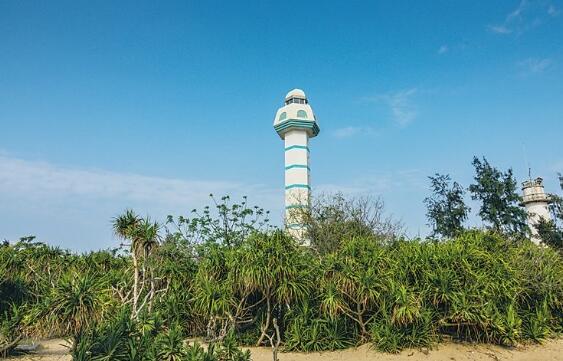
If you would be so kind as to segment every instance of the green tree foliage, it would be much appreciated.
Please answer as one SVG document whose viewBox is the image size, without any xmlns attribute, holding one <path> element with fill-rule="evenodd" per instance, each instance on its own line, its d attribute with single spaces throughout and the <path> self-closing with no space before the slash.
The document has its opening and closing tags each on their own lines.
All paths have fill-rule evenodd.
<svg viewBox="0 0 563 361">
<path fill-rule="evenodd" d="M 133 284 L 131 297 L 120 293 L 123 302 L 132 304 L 131 317 L 136 320 L 145 307 L 151 312 L 155 296 L 159 292 L 155 272 L 155 264 L 153 254 L 158 247 L 160 242 L 160 225 L 156 222 L 152 222 L 148 217 L 143 219 L 137 215 L 131 210 L 127 210 L 125 213 L 117 217 L 113 221 L 113 225 L 114 233 L 121 238 L 130 242 L 129 247 L 133 265 Z"/>
<path fill-rule="evenodd" d="M 464 230 L 463 223 L 467 219 L 470 208 L 465 205 L 463 197 L 465 192 L 462 186 L 455 181 L 450 185 L 451 179 L 449 175 L 441 175 L 437 173 L 435 176 L 430 176 L 432 195 L 423 200 L 427 207 L 427 218 L 433 230 L 433 236 L 437 235 L 448 238 L 454 237 Z"/>
<path fill-rule="evenodd" d="M 475 183 L 470 185 L 469 189 L 472 195 L 472 199 L 481 201 L 481 205 L 479 214 L 483 221 L 488 223 L 493 230 L 514 237 L 525 237 L 529 231 L 526 222 L 526 212 L 519 204 L 521 198 L 518 194 L 517 183 L 513 176 L 512 168 L 505 172 L 500 171 L 494 167 L 484 158 L 481 160 L 475 156 L 472 163 L 475 169 Z"/>
<path fill-rule="evenodd" d="M 302 208 L 300 217 L 306 225 L 306 235 L 312 246 L 321 254 L 326 254 L 335 251 L 345 242 L 355 237 L 371 238 L 377 241 L 392 241 L 401 235 L 404 229 L 403 225 L 389 216 L 385 216 L 384 204 L 381 199 L 367 196 L 346 198 L 340 193 L 334 194 L 322 194 L 314 197 L 310 208 Z"/>
<path fill-rule="evenodd" d="M 82 274 L 67 274 L 63 275 L 57 284 L 53 287 L 45 298 L 42 304 L 42 311 L 40 315 L 42 322 L 52 326 L 54 331 L 59 332 L 65 335 L 73 335 L 80 332 L 92 323 L 103 319 L 104 315 L 104 304 L 107 300 L 107 294 L 108 290 L 105 277 L 103 275 L 86 273 Z"/>
<path fill-rule="evenodd" d="M 248 246 L 243 248 L 241 254 L 238 287 L 247 288 L 260 294 L 265 305 L 265 318 L 260 327 L 262 333 L 256 344 L 261 345 L 263 339 L 281 318 L 285 309 L 291 304 L 303 302 L 313 284 L 310 269 L 311 259 L 292 238 L 280 231 L 276 231 L 270 234 L 262 235 L 256 234 L 248 239 Z"/>
<path fill-rule="evenodd" d="M 209 206 L 204 207 L 203 211 L 192 210 L 192 217 L 179 216 L 175 219 L 170 215 L 168 216 L 167 223 L 172 229 L 169 236 L 179 240 L 187 241 L 190 244 L 213 243 L 219 243 L 228 246 L 237 246 L 241 244 L 245 238 L 255 231 L 265 230 L 269 230 L 269 212 L 257 206 L 252 207 L 248 205 L 246 195 L 240 203 L 231 203 L 230 196 L 224 196 L 218 201 L 211 193 L 210 196 L 214 204 L 213 208 Z"/>
<path fill-rule="evenodd" d="M 316 352 L 326 350 L 333 350 L 342 349 L 353 346 L 357 337 L 357 333 L 353 323 L 348 318 L 340 317 L 329 317 L 317 307 L 311 306 L 311 302 L 317 301 L 312 299 L 299 306 L 292 308 L 286 316 L 288 321 L 284 336 L 284 348 L 288 351 L 295 351 Z"/>
<path fill-rule="evenodd" d="M 543 244 L 550 246 L 562 252 L 563 252 L 563 230 L 556 226 L 556 222 L 552 220 L 546 220 L 541 218 L 535 226 L 538 232 L 538 234 Z"/>
<path fill-rule="evenodd" d="M 216 245 L 210 247 L 202 258 L 194 284 L 194 306 L 199 313 L 207 319 L 206 329 L 208 338 L 212 340 L 223 338 L 230 329 L 239 329 L 250 322 L 261 320 L 256 326 L 260 329 L 256 344 L 261 345 L 272 333 L 276 333 L 275 324 L 281 321 L 288 306 L 303 301 L 312 285 L 311 265 L 315 263 L 310 253 L 303 251 L 295 240 L 280 231 L 275 231 L 270 233 L 255 233 L 248 237 L 238 248 Z"/>
<path fill-rule="evenodd" d="M 385 256 L 385 250 L 376 243 L 366 238 L 355 238 L 348 242 L 339 250 L 323 259 L 322 270 L 322 295 L 321 308 L 330 316 L 335 317 L 340 314 L 344 315 L 357 324 L 362 340 L 368 339 L 368 325 L 374 317 L 380 302 L 380 297 L 386 286 L 382 282 L 385 278 L 385 273 L 390 271 L 388 260 Z"/>
<path fill-rule="evenodd" d="M 563 198 L 555 194 L 550 194 L 550 211 L 552 216 L 551 220 L 540 219 L 536 227 L 539 236 L 543 243 L 556 249 L 563 253 Z M 558 178 L 559 178 L 561 188 L 563 191 L 563 177 L 560 173 Z"/>
</svg>

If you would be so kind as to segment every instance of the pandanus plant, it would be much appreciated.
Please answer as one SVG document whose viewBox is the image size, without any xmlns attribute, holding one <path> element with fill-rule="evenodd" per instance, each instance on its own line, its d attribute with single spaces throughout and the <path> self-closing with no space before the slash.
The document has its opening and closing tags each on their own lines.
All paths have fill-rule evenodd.
<svg viewBox="0 0 563 361">
<path fill-rule="evenodd" d="M 132 291 L 125 294 L 119 292 L 121 299 L 127 303 L 131 303 L 132 310 L 131 319 L 138 319 L 140 313 L 146 306 L 149 311 L 152 309 L 154 297 L 157 293 L 154 269 L 151 263 L 151 257 L 154 250 L 158 247 L 160 240 L 160 224 L 153 222 L 148 218 L 142 218 L 137 215 L 131 210 L 126 210 L 125 213 L 115 218 L 113 222 L 114 233 L 121 238 L 129 241 L 130 253 L 132 258 L 133 268 L 133 286 Z"/>
<path fill-rule="evenodd" d="M 386 255 L 385 250 L 370 238 L 357 238 L 350 241 L 335 253 L 324 258 L 322 268 L 323 274 L 321 280 L 321 308 L 332 317 L 343 315 L 357 324 L 362 341 L 369 339 L 368 325 L 373 319 L 380 308 L 381 296 L 386 289 L 385 281 L 390 271 L 391 260 Z"/>
</svg>

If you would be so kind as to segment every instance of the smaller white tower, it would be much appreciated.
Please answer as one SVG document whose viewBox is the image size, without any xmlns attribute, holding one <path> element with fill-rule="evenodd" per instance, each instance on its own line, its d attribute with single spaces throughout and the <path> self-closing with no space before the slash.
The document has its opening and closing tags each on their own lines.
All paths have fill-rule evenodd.
<svg viewBox="0 0 563 361">
<path fill-rule="evenodd" d="M 527 180 L 522 183 L 523 200 L 522 203 L 525 206 L 527 214 L 527 222 L 532 234 L 532 241 L 537 244 L 539 244 L 541 240 L 535 226 L 538 224 L 540 219 L 551 220 L 549 209 L 550 198 L 545 192 L 542 178 L 539 177 L 534 180 Z"/>
<path fill-rule="evenodd" d="M 306 245 L 309 243 L 304 238 L 304 226 L 301 217 L 304 208 L 310 206 L 310 189 L 309 138 L 314 137 L 320 132 L 312 109 L 304 92 L 300 89 L 293 89 L 286 95 L 284 105 L 278 110 L 274 119 L 274 129 L 284 141 L 285 155 L 285 224 L 289 233 Z"/>
</svg>

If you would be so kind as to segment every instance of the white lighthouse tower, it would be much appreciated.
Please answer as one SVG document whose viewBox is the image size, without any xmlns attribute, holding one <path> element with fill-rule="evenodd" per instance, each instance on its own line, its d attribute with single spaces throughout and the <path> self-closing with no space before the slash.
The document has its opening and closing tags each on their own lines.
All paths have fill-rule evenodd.
<svg viewBox="0 0 563 361">
<path fill-rule="evenodd" d="M 293 89 L 286 95 L 284 106 L 278 109 L 274 121 L 274 128 L 280 137 L 285 143 L 285 223 L 287 230 L 304 244 L 309 243 L 304 238 L 304 228 L 301 215 L 304 207 L 310 207 L 310 189 L 309 138 L 315 137 L 320 131 L 313 111 L 304 92 L 299 89 Z"/>
<path fill-rule="evenodd" d="M 550 197 L 545 192 L 543 184 L 543 179 L 539 177 L 533 180 L 532 179 L 522 182 L 523 199 L 522 204 L 525 206 L 527 214 L 527 222 L 532 234 L 532 241 L 539 244 L 541 240 L 535 226 L 538 224 L 540 219 L 542 218 L 548 221 L 552 219 L 549 210 Z"/>
</svg>

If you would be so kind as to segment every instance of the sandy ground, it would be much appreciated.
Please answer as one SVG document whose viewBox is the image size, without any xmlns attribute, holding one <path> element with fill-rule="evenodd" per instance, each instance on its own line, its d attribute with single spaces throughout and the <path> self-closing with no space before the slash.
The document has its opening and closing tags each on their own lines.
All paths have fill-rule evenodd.
<svg viewBox="0 0 563 361">
<path fill-rule="evenodd" d="M 509 349 L 491 345 L 478 345 L 447 343 L 436 345 L 432 350 L 423 350 L 415 349 L 407 350 L 395 355 L 376 352 L 367 345 L 342 351 L 317 353 L 279 353 L 279 361 L 365 361 L 369 360 L 386 361 L 409 361 L 418 360 L 441 361 L 464 361 L 468 360 L 483 361 L 513 360 L 518 361 L 538 361 L 563 360 L 563 339 L 545 341 L 544 345 L 530 345 Z M 9 358 L 7 360 L 18 361 L 70 361 L 72 357 L 68 355 L 65 341 L 60 339 L 38 341 L 40 346 L 35 354 Z M 272 360 L 271 348 L 256 348 L 250 348 L 253 361 L 268 361 Z"/>
</svg>

